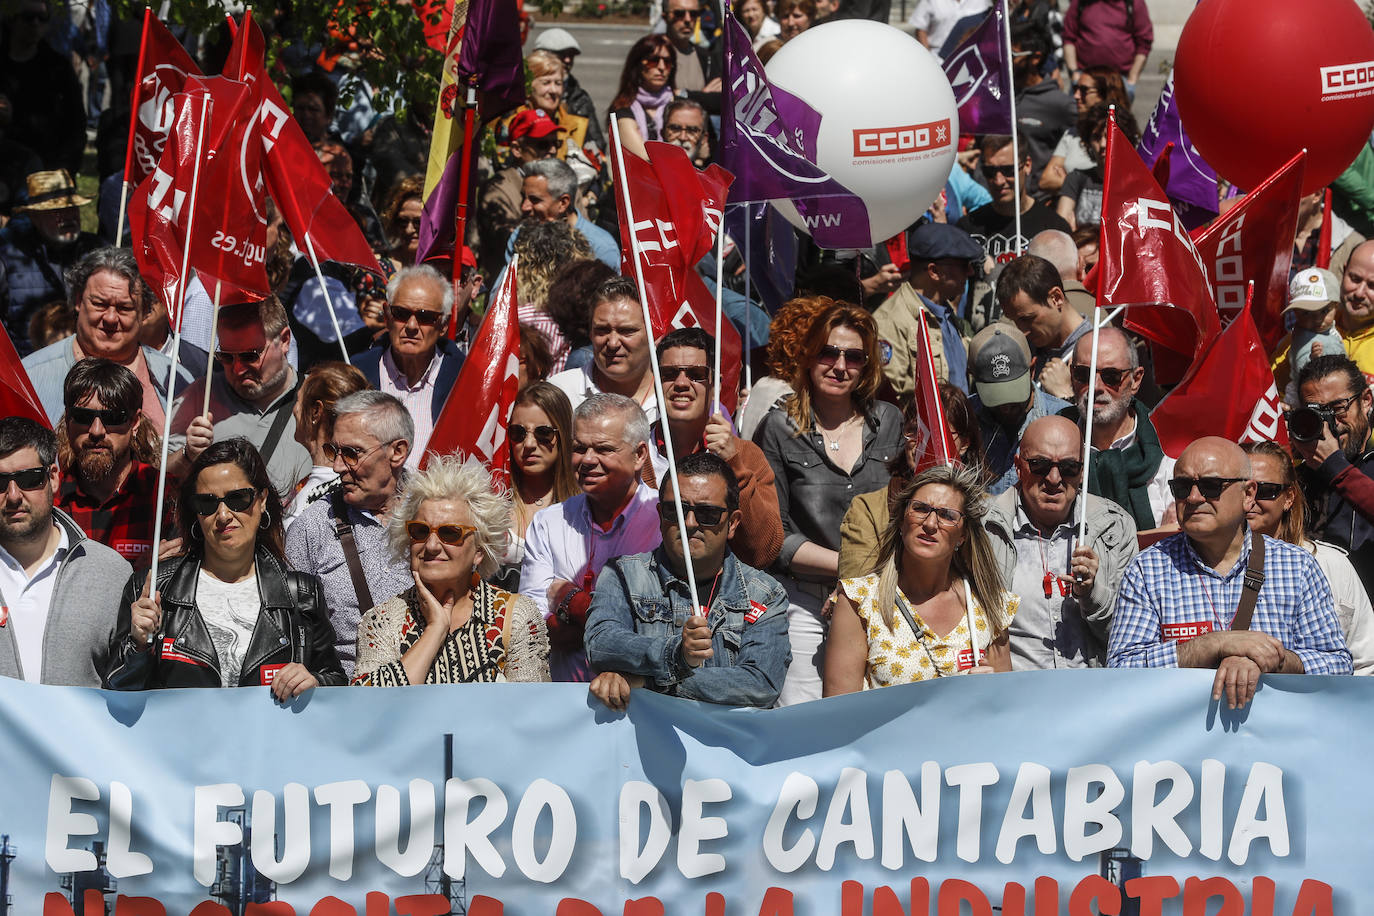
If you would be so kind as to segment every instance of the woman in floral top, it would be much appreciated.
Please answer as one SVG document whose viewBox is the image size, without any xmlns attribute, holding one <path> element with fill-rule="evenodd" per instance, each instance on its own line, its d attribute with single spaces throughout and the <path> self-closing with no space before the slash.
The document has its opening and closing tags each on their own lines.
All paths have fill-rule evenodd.
<svg viewBox="0 0 1374 916">
<path fill-rule="evenodd" d="M 827 643 L 824 694 L 830 696 L 876 687 L 960 674 L 1011 670 L 1007 630 L 1020 600 L 1004 588 L 982 521 L 988 507 L 986 494 L 974 469 L 939 466 L 922 471 L 899 496 L 881 544 L 877 573 L 841 581 Z"/>
<path fill-rule="evenodd" d="M 529 598 L 493 587 L 482 578 L 495 572 L 504 551 L 511 505 L 508 494 L 496 490 L 487 471 L 475 462 L 464 462 L 455 456 L 433 458 L 425 469 L 409 475 L 388 523 L 392 551 L 409 559 L 414 586 L 364 614 L 359 629 L 354 684 L 370 686 L 507 681 L 549 681 L 549 647 L 543 617 Z"/>
</svg>

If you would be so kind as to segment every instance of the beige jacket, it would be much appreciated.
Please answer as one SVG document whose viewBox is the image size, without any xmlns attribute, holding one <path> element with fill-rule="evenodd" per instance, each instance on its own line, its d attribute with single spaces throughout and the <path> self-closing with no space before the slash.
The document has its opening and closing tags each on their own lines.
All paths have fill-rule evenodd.
<svg viewBox="0 0 1374 916">
<path fill-rule="evenodd" d="M 908 282 L 904 284 L 874 312 L 874 317 L 878 332 L 880 357 L 883 361 L 883 371 L 903 406 L 910 400 L 914 393 L 915 358 L 918 344 L 917 321 L 923 318 L 927 326 L 936 377 L 943 381 L 948 380 L 948 367 L 945 358 L 943 336 L 939 321 L 925 306 L 918 292 Z"/>
</svg>

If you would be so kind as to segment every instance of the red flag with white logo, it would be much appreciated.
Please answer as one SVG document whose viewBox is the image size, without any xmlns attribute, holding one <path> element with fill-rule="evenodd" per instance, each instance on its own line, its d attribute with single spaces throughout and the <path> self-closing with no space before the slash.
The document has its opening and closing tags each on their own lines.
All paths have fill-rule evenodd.
<svg viewBox="0 0 1374 916">
<path fill-rule="evenodd" d="M 421 463 L 423 469 L 430 456 L 456 453 L 478 459 L 489 469 L 494 479 L 508 483 L 509 451 L 506 445 L 508 420 L 518 391 L 520 348 L 516 293 L 517 261 L 513 258 L 502 284 L 493 297 L 482 324 L 436 422 Z"/>
<path fill-rule="evenodd" d="M 1113 119 L 1108 128 L 1098 271 L 1098 305 L 1103 308 L 1129 305 L 1123 325 L 1164 347 L 1192 358 L 1222 330 L 1202 259 L 1165 194 Z"/>
<path fill-rule="evenodd" d="M 953 465 L 961 463 L 945 418 L 938 387 L 939 382 L 935 371 L 929 334 L 925 321 L 917 321 L 918 335 L 915 384 L 916 440 L 914 444 L 916 459 L 916 474 L 935 465 Z"/>
<path fill-rule="evenodd" d="M 188 78 L 201 76 L 201 71 L 180 44 L 162 23 L 146 7 L 140 56 L 140 71 L 132 95 L 132 106 L 124 176 L 125 181 L 133 185 L 141 183 L 152 173 L 161 158 L 166 141 L 177 115 L 175 96 L 184 91 Z"/>
<path fill-rule="evenodd" d="M 1237 442 L 1272 441 L 1288 446 L 1287 429 L 1271 367 L 1250 309 L 1247 305 L 1194 365 L 1186 378 L 1149 414 L 1165 453 L 1176 459 L 1191 442 L 1205 436 L 1220 436 Z"/>
<path fill-rule="evenodd" d="M 1307 151 L 1301 151 L 1234 206 L 1194 234 L 1194 241 L 1208 272 L 1222 323 L 1230 324 L 1245 306 L 1248 282 L 1256 284 L 1252 316 L 1266 351 L 1273 351 L 1285 334 L 1283 311 L 1287 305 L 1289 277 Z"/>
</svg>

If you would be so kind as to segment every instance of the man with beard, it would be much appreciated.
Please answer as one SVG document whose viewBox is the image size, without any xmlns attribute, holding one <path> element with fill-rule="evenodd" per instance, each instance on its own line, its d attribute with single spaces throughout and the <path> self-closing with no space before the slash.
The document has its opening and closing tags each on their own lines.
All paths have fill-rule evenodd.
<svg viewBox="0 0 1374 916">
<path fill-rule="evenodd" d="M 72 519 L 52 504 L 59 478 L 56 435 L 30 418 L 0 417 L 0 595 L 0 676 L 56 685 L 100 687 L 109 659 L 121 602 L 121 583 L 129 581 L 131 565 L 112 550 L 88 537 Z"/>
<path fill-rule="evenodd" d="M 1299 475 L 1309 505 L 1313 510 L 1311 534 L 1348 551 L 1352 564 L 1359 572 L 1366 591 L 1374 595 L 1374 444 L 1371 440 L 1371 412 L 1374 408 L 1374 395 L 1356 362 L 1337 353 L 1313 358 L 1299 374 L 1298 387 L 1301 403 L 1323 413 L 1325 421 L 1321 439 L 1308 442 L 1293 441 L 1293 446 L 1304 462 Z"/>
<path fill-rule="evenodd" d="M 116 551 L 138 569 L 146 568 L 152 556 L 157 483 L 158 437 L 143 419 L 139 381 L 128 369 L 105 359 L 85 359 L 77 363 L 67 377 L 64 393 L 65 411 L 58 430 L 63 469 L 55 502 L 92 538 Z M 170 504 L 164 514 L 164 531 L 172 532 Z"/>
<path fill-rule="evenodd" d="M 28 335 L 29 320 L 34 312 L 51 301 L 69 299 L 64 273 L 82 257 L 100 246 L 98 236 L 80 231 L 80 208 L 92 202 L 77 194 L 75 183 L 65 170 L 35 172 L 27 177 L 28 203 L 15 208 L 15 213 L 29 215 L 29 226 L 17 221 L 10 226 L 0 246 L 0 303 L 5 303 L 3 314 L 4 324 L 21 358 L 33 350 Z"/>
<path fill-rule="evenodd" d="M 232 305 L 221 308 L 214 357 L 224 372 L 213 375 L 210 392 L 209 411 L 205 412 L 205 378 L 195 380 L 180 399 L 173 415 L 169 472 L 183 477 L 200 453 L 218 439 L 245 437 L 259 450 L 274 486 L 285 499 L 290 497 L 297 483 L 308 475 L 313 464 L 309 452 L 296 441 L 293 411 L 299 379 L 287 361 L 291 335 L 284 310 L 275 295 L 258 302 Z"/>
<path fill-rule="evenodd" d="M 1075 404 L 1060 413 L 1081 424 L 1090 396 L 1093 404 L 1092 457 L 1089 472 L 1089 494 L 1108 497 L 1129 512 L 1141 532 L 1172 523 L 1174 503 L 1167 486 L 1173 472 L 1174 459 L 1164 454 L 1157 434 L 1148 417 L 1148 410 L 1136 396 L 1144 376 L 1135 346 L 1122 330 L 1108 326 L 1100 330 L 1097 379 L 1090 384 L 1091 334 L 1080 338 L 1073 354 L 1071 372 Z"/>
<path fill-rule="evenodd" d="M 700 169 L 710 164 L 713 154 L 708 133 L 708 120 L 706 110 L 698 103 L 689 99 L 678 99 L 669 103 L 664 112 L 663 139 L 686 150 L 694 165 Z"/>
</svg>

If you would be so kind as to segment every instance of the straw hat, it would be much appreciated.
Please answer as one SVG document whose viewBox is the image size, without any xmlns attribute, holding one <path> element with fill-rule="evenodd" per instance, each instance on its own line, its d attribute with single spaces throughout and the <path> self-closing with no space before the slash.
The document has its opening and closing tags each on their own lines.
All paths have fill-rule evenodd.
<svg viewBox="0 0 1374 916">
<path fill-rule="evenodd" d="M 23 205 L 14 208 L 14 213 L 21 213 L 89 205 L 91 200 L 76 193 L 76 186 L 70 174 L 64 169 L 33 172 L 27 176 L 27 200 Z"/>
</svg>

